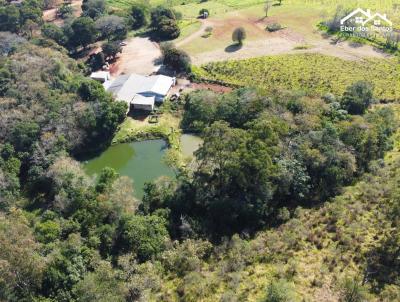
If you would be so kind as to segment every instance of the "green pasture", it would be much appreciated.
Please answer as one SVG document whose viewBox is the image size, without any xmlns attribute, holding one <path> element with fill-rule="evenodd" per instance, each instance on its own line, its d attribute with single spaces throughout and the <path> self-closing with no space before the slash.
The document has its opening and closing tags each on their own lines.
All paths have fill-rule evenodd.
<svg viewBox="0 0 400 302">
<path fill-rule="evenodd" d="M 231 11 L 224 14 L 216 15 L 211 14 L 211 21 L 215 23 L 213 34 L 208 38 L 199 37 L 181 47 L 191 55 L 195 55 L 201 53 L 225 48 L 232 44 L 231 36 L 234 27 L 243 26 L 246 30 L 247 35 L 246 42 L 264 39 L 267 40 L 269 36 L 264 30 L 265 26 L 263 16 L 262 6 L 258 5 L 245 9 L 240 10 L 240 14 L 234 11 Z M 311 41 L 321 39 L 321 35 L 316 29 L 316 25 L 320 20 L 320 16 L 321 10 L 311 7 L 304 7 L 297 4 L 289 6 L 274 7 L 270 14 L 270 20 L 280 23 L 283 27 L 287 28 L 296 33 L 300 37 L 304 38 Z M 299 10 L 303 11 L 301 15 L 297 13 Z"/>
<path fill-rule="evenodd" d="M 181 40 L 195 32 L 198 31 L 201 25 L 201 23 L 200 22 L 196 20 L 191 20 L 185 19 L 178 22 L 181 32 L 180 36 L 176 39 L 175 38 L 174 42 L 177 42 Z"/>
<path fill-rule="evenodd" d="M 208 9 L 210 13 L 210 17 L 221 16 L 222 16 L 227 13 L 233 11 L 235 8 L 227 5 L 221 1 L 209 1 L 202 3 L 194 2 L 183 5 L 178 5 L 173 8 L 182 13 L 184 19 L 185 18 L 197 18 L 199 15 L 199 11 L 204 8 Z"/>
<path fill-rule="evenodd" d="M 338 5 L 351 8 L 360 7 L 388 14 L 395 26 L 400 25 L 400 0 L 383 0 L 379 1 L 365 0 L 352 1 L 340 0 L 282 0 L 282 6 L 275 5 L 270 8 L 269 17 L 264 20 L 264 0 L 211 0 L 204 2 L 197 0 L 148 0 L 152 6 L 163 5 L 173 8 L 183 14 L 183 19 L 179 22 L 181 30 L 181 35 L 175 42 L 179 41 L 200 29 L 200 23 L 197 19 L 199 10 L 206 7 L 210 12 L 210 22 L 216 21 L 216 28 L 220 28 L 223 33 L 215 34 L 206 39 L 199 36 L 187 45 L 181 47 L 191 55 L 228 47 L 231 43 L 231 35 L 233 27 L 242 26 L 247 30 L 247 41 L 263 39 L 253 25 L 259 20 L 277 22 L 294 32 L 312 44 L 312 39 L 321 40 L 321 34 L 317 31 L 316 26 L 319 22 L 332 16 Z M 109 5 L 117 9 L 127 10 L 134 3 L 139 0 L 108 0 Z"/>
<path fill-rule="evenodd" d="M 397 16 L 400 11 L 400 0 L 357 0 L 353 1 L 339 0 L 282 0 L 282 6 L 299 5 L 306 7 L 324 8 L 324 9 L 329 10 L 341 5 L 341 6 L 353 8 L 360 7 L 367 9 L 375 10 L 384 13 L 393 14 L 392 18 Z M 195 16 L 197 14 L 199 7 L 203 8 L 204 7 L 213 10 L 221 11 L 221 7 L 230 11 L 233 10 L 242 9 L 257 5 L 262 5 L 266 2 L 263 0 L 211 0 L 201 3 L 200 0 L 150 0 L 149 3 L 154 6 L 159 5 L 163 5 L 175 8 L 186 14 L 185 17 Z M 108 0 L 109 5 L 116 8 L 125 8 L 141 0 Z M 279 7 L 274 5 L 273 9 Z M 296 12 L 301 13 L 301 10 Z"/>
</svg>

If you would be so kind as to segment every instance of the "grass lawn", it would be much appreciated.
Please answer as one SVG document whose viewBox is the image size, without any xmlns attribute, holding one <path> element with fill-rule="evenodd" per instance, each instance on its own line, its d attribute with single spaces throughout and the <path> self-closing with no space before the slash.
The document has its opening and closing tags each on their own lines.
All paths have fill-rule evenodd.
<svg viewBox="0 0 400 302">
<path fill-rule="evenodd" d="M 186 158 L 182 152 L 181 145 L 181 140 L 180 117 L 176 116 L 169 112 L 165 112 L 159 117 L 159 122 L 155 124 L 151 124 L 148 122 L 149 118 L 141 119 L 132 118 L 128 116 L 124 122 L 120 126 L 120 128 L 113 139 L 112 144 L 116 144 L 133 141 L 138 141 L 150 139 L 162 139 L 166 140 L 169 146 L 164 157 L 165 162 L 171 167 L 184 167 L 187 163 L 188 158 Z"/>
<path fill-rule="evenodd" d="M 180 5 L 174 6 L 174 10 L 175 9 L 183 14 L 183 18 L 197 18 L 199 14 L 198 14 L 201 9 L 205 8 L 209 10 L 210 14 L 210 16 L 220 16 L 234 10 L 235 8 L 229 6 L 223 3 L 223 1 L 206 1 L 208 2 L 200 3 L 196 2 L 190 3 L 184 5 Z"/>
<path fill-rule="evenodd" d="M 383 13 L 387 13 L 392 21 L 396 24 L 400 20 L 399 9 L 400 4 L 398 0 L 359 0 L 355 1 L 341 0 L 283 0 L 281 6 L 273 6 L 270 10 L 272 14 L 277 11 L 283 8 L 292 11 L 294 19 L 301 20 L 304 14 L 304 10 L 311 9 L 320 11 L 324 14 L 331 14 L 338 5 L 351 8 L 361 7 L 365 9 L 369 9 Z M 207 8 L 210 12 L 212 16 L 220 16 L 228 12 L 236 10 L 247 9 L 256 6 L 255 10 L 257 11 L 259 15 L 263 15 L 263 9 L 265 0 L 210 0 L 202 3 L 198 0 L 149 0 L 151 6 L 163 5 L 174 8 L 182 13 L 184 18 L 196 18 L 200 9 Z M 107 0 L 109 6 L 119 9 L 127 9 L 134 3 L 138 0 Z"/>
<path fill-rule="evenodd" d="M 199 30 L 201 26 L 201 23 L 197 20 L 191 20 L 186 19 L 184 20 L 180 20 L 179 23 L 178 22 L 181 32 L 180 36 L 176 39 L 171 42 L 178 42 L 181 40 L 182 40 L 188 36 Z"/>
<path fill-rule="evenodd" d="M 177 117 L 169 113 L 165 113 L 161 115 L 158 123 L 154 124 L 150 124 L 148 121 L 148 117 L 142 120 L 132 118 L 128 116 L 124 122 L 121 125 L 119 130 L 113 139 L 112 143 L 115 144 L 130 141 L 140 140 L 148 138 L 164 138 L 169 139 L 170 134 L 175 131 L 179 131 L 179 127 L 180 119 Z"/>
</svg>

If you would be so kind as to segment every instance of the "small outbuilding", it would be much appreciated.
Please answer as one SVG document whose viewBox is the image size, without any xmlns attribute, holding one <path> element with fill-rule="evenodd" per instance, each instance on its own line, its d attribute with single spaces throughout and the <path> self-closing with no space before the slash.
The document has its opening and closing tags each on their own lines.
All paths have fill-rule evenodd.
<svg viewBox="0 0 400 302">
<path fill-rule="evenodd" d="M 133 109 L 140 110 L 148 111 L 152 111 L 154 110 L 155 102 L 155 98 L 153 97 L 146 97 L 138 94 L 133 97 L 133 98 L 130 105 L 133 106 Z"/>
<path fill-rule="evenodd" d="M 93 72 L 90 76 L 90 78 L 100 82 L 103 83 L 110 81 L 111 77 L 110 72 L 106 71 L 96 71 L 98 72 Z"/>
</svg>

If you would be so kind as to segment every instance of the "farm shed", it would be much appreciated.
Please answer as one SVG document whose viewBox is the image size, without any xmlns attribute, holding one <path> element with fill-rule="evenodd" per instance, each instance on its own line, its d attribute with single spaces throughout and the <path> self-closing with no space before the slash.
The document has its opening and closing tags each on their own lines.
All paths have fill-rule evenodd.
<svg viewBox="0 0 400 302">
<path fill-rule="evenodd" d="M 113 81 L 104 83 L 105 89 L 113 94 L 117 100 L 126 102 L 135 109 L 147 110 L 150 111 L 154 109 L 154 103 L 158 102 L 159 103 L 163 102 L 172 86 L 174 86 L 176 82 L 175 78 L 162 75 L 145 76 L 136 74 L 129 75 L 122 75 L 118 77 Z"/>
</svg>

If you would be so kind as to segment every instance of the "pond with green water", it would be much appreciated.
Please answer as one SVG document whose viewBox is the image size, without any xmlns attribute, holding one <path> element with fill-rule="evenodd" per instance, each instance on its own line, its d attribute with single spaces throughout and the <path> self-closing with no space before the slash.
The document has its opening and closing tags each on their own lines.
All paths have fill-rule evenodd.
<svg viewBox="0 0 400 302">
<path fill-rule="evenodd" d="M 144 193 L 143 191 L 145 183 L 156 179 L 161 176 L 165 176 L 174 177 L 173 170 L 166 165 L 163 161 L 163 157 L 168 147 L 165 141 L 161 140 L 149 140 L 140 142 L 125 143 L 111 146 L 98 156 L 84 162 L 84 169 L 89 176 L 97 176 L 103 168 L 110 167 L 117 171 L 122 176 L 128 176 L 134 181 L 134 196 L 141 199 Z M 186 156 L 192 156 L 194 151 L 198 149 L 202 141 L 199 137 L 188 134 L 183 134 L 181 138 L 182 153 Z"/>
<path fill-rule="evenodd" d="M 167 149 L 167 144 L 162 140 L 149 140 L 147 141 L 119 144 L 110 147 L 98 156 L 84 163 L 84 168 L 87 174 L 94 176 L 98 175 L 104 167 L 110 167 L 114 169 L 122 176 L 128 176 L 133 180 L 134 184 L 135 197 L 139 198 L 143 198 L 143 190 L 145 182 L 148 182 L 156 179 L 161 176 L 167 176 L 174 177 L 173 171 L 162 160 L 164 154 Z"/>
<path fill-rule="evenodd" d="M 181 146 L 182 152 L 184 156 L 192 156 L 195 151 L 199 148 L 203 141 L 200 137 L 192 134 L 182 134 L 181 139 Z"/>
</svg>

